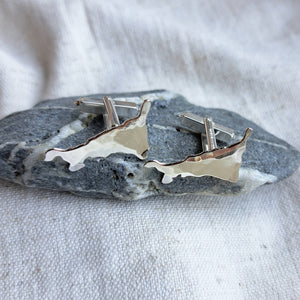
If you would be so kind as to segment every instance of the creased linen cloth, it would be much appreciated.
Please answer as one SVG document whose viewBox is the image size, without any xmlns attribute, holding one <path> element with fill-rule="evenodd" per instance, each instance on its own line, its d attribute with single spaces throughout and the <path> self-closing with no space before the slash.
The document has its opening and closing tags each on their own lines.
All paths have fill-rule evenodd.
<svg viewBox="0 0 300 300">
<path fill-rule="evenodd" d="M 66 193 L 29 189 L 0 180 L 0 299 L 300 299 L 300 227 L 299 170 L 293 176 L 279 183 L 262 187 L 248 194 L 235 197 L 208 197 L 200 196 L 158 197 L 132 203 L 78 197 Z M 300 78 L 300 2 L 296 0 L 212 1 L 196 0 L 150 1 L 144 0 L 78 1 L 0 0 L 0 117 L 28 108 L 43 99 L 103 92 L 122 92 L 164 88 L 183 94 L 192 102 L 203 106 L 230 109 L 256 122 L 270 132 L 299 148 Z"/>
</svg>

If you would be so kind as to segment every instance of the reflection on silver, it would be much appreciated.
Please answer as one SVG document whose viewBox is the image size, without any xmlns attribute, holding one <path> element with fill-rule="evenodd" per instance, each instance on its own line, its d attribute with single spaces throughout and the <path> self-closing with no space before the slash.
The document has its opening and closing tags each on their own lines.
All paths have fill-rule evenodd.
<svg viewBox="0 0 300 300">
<path fill-rule="evenodd" d="M 171 183 L 175 177 L 180 176 L 184 177 L 189 176 L 199 177 L 206 176 L 210 176 L 233 182 L 237 182 L 239 175 L 239 171 L 242 161 L 242 155 L 246 148 L 246 142 L 252 132 L 252 128 L 247 128 L 244 137 L 239 142 L 223 148 L 217 148 L 215 130 L 217 126 L 225 139 L 229 134 L 234 135 L 232 130 L 214 123 L 212 122 L 211 118 L 207 117 L 203 119 L 201 117 L 201 123 L 203 122 L 205 128 L 201 128 L 201 131 L 195 126 L 196 129 L 202 132 L 201 137 L 202 138 L 203 152 L 199 154 L 186 157 L 183 161 L 165 164 L 155 160 L 146 163 L 145 167 L 149 168 L 153 167 L 164 174 L 162 181 L 165 184 Z M 225 129 L 226 133 L 224 133 L 224 127 Z"/>
<path fill-rule="evenodd" d="M 84 167 L 84 161 L 89 157 L 106 157 L 113 153 L 117 153 L 121 152 L 135 155 L 141 159 L 145 159 L 149 147 L 147 135 L 146 118 L 151 106 L 151 102 L 147 100 L 144 101 L 138 115 L 131 119 L 126 120 L 123 124 L 119 125 L 119 120 L 114 106 L 114 102 L 109 98 L 105 98 L 102 103 L 107 115 L 106 120 L 107 129 L 99 134 L 91 138 L 85 143 L 69 149 L 51 149 L 46 152 L 45 161 L 51 161 L 56 157 L 60 157 L 70 164 L 69 169 L 71 171 L 76 171 Z M 121 107 L 127 110 L 126 104 Z"/>
</svg>

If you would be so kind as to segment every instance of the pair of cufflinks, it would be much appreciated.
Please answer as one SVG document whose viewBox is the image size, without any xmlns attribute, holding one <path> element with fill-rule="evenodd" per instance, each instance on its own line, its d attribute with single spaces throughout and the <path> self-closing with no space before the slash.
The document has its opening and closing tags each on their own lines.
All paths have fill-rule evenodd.
<svg viewBox="0 0 300 300">
<path fill-rule="evenodd" d="M 102 114 L 104 119 L 106 130 L 90 138 L 84 143 L 72 148 L 64 149 L 53 148 L 47 151 L 45 157 L 45 161 L 51 161 L 56 157 L 61 157 L 64 161 L 69 162 L 69 171 L 76 171 L 84 167 L 84 162 L 87 158 L 100 157 L 106 157 L 114 153 L 126 153 L 136 155 L 140 160 L 145 160 L 149 149 L 146 119 L 151 107 L 151 102 L 147 100 L 144 101 L 140 108 L 136 103 L 124 101 L 115 101 L 111 98 L 105 96 L 102 100 L 90 98 L 81 98 L 74 103 L 79 107 L 81 111 L 96 114 Z M 252 132 L 252 128 L 247 128 L 243 138 L 236 143 L 230 145 L 230 143 L 234 137 L 234 132 L 230 128 L 214 123 L 210 117 L 203 118 L 188 112 L 180 115 L 180 119 L 182 128 L 201 135 L 202 148 L 203 150 L 200 154 L 190 155 L 183 160 L 170 163 L 165 163 L 154 160 L 145 163 L 143 167 L 150 168 L 156 168 L 159 172 L 163 173 L 162 183 L 167 184 L 173 181 L 173 179 L 179 175 L 183 177 L 190 176 L 199 177 L 206 176 L 210 176 L 233 182 L 237 182 L 239 175 L 239 171 L 242 161 L 242 155 L 246 148 L 246 142 Z M 217 140 L 224 142 L 229 145 L 220 149 L 217 145 Z M 119 120 L 119 115 L 128 118 L 121 124 Z"/>
</svg>

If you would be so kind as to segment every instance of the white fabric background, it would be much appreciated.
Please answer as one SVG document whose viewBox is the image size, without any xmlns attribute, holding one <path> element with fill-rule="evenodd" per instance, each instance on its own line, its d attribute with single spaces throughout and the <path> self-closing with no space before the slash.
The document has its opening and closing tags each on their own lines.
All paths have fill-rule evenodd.
<svg viewBox="0 0 300 300">
<path fill-rule="evenodd" d="M 248 194 L 236 197 L 163 197 L 131 203 L 77 197 L 65 193 L 28 189 L 0 180 L 0 295 L 2 299 L 275 299 L 300 299 L 300 227 L 299 170 L 293 176 L 279 183 L 262 187 Z M 0 0 L 0 118 L 19 110 L 27 109 L 42 99 L 101 92 L 119 92 L 165 88 L 185 95 L 191 102 L 206 106 L 230 109 L 256 122 L 269 131 L 299 148 L 300 78 L 300 2 L 296 0 L 214 1 L 194 0 L 153 1 L 144 0 L 82 1 Z"/>
</svg>

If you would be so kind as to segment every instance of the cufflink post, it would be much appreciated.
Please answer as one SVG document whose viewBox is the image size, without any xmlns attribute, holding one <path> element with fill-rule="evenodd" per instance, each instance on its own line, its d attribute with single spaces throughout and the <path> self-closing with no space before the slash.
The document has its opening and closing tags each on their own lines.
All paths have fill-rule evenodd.
<svg viewBox="0 0 300 300">
<path fill-rule="evenodd" d="M 199 134 L 206 133 L 205 123 L 203 118 L 197 115 L 187 112 L 185 112 L 179 116 L 181 125 L 182 128 L 190 131 L 194 133 Z M 212 125 L 214 129 L 215 137 L 216 139 L 224 142 L 229 143 L 234 139 L 235 135 L 233 130 L 229 128 L 219 124 L 212 122 Z"/>
<path fill-rule="evenodd" d="M 216 149 L 217 149 L 217 145 L 216 140 L 213 123 L 211 118 L 209 117 L 205 117 L 204 120 L 206 135 L 206 139 L 207 143 L 204 147 L 208 149 L 208 151 L 212 151 Z"/>
<path fill-rule="evenodd" d="M 113 100 L 109 97 L 105 96 L 103 99 L 99 99 L 87 97 L 82 97 L 78 99 L 75 103 L 80 109 L 83 112 L 91 113 L 96 114 L 103 114 L 103 115 L 107 113 L 108 109 L 112 111 L 114 109 L 112 108 L 108 108 L 109 104 L 108 105 L 108 101 L 104 100 L 104 98 L 111 99 L 109 102 L 113 101 L 113 105 L 112 105 L 118 116 L 122 116 L 126 118 L 131 118 L 135 117 L 138 113 L 139 112 L 139 108 L 137 104 L 132 102 Z"/>
<path fill-rule="evenodd" d="M 119 118 L 113 101 L 112 98 L 108 98 L 106 95 L 103 99 L 104 104 L 106 112 L 103 116 L 104 118 L 105 124 L 107 129 L 111 129 L 111 128 L 119 126 L 120 124 Z"/>
</svg>

